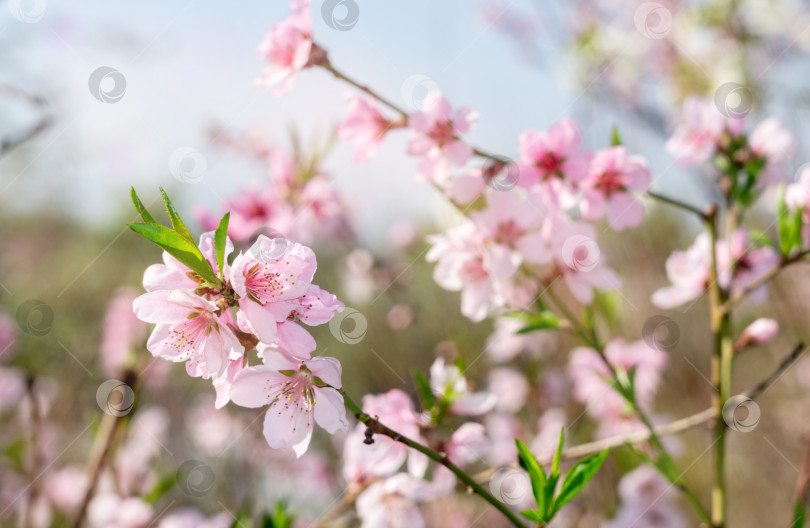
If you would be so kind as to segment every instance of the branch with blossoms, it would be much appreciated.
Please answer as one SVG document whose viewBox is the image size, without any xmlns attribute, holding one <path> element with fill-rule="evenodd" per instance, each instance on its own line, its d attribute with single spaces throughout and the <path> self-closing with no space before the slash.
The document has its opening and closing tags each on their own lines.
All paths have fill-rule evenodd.
<svg viewBox="0 0 810 528">
<path fill-rule="evenodd" d="M 731 309 L 743 296 L 765 294 L 762 286 L 788 264 L 804 258 L 802 232 L 805 200 L 791 188 L 791 200 L 781 200 L 778 241 L 753 250 L 749 233 L 740 227 L 744 214 L 771 183 L 778 182 L 796 143 L 776 118 L 766 119 L 748 134 L 741 116 L 726 117 L 713 105 L 693 98 L 686 101 L 684 119 L 666 146 L 682 167 L 712 165 L 723 203 L 704 210 L 649 191 L 650 174 L 642 157 L 630 155 L 615 132 L 611 147 L 593 153 L 581 150 L 578 126 L 566 118 L 543 132 L 525 132 L 519 139 L 520 161 L 515 164 L 471 146 L 462 138 L 475 124 L 478 114 L 467 107 L 454 110 L 438 91 L 419 102 L 419 110 L 412 115 L 334 66 L 324 48 L 313 42 L 305 2 L 295 2 L 290 23 L 298 30 L 291 39 L 288 25 L 273 28 L 259 51 L 269 60 L 263 84 L 284 80 L 282 91 L 290 88 L 299 70 L 319 66 L 373 98 L 367 101 L 350 95 L 350 113 L 339 130 L 339 137 L 359 144 L 358 161 L 367 159 L 390 130 L 407 126 L 412 133 L 408 153 L 421 158 L 417 176 L 432 183 L 456 204 L 473 208 L 464 224 L 432 239 L 428 260 L 438 262 L 435 277 L 439 285 L 451 290 L 462 290 L 462 313 L 474 321 L 511 309 L 524 320 L 526 332 L 559 328 L 562 320 L 589 347 L 573 351 L 572 365 L 596 386 L 608 380 L 618 397 L 614 409 L 629 405 L 633 415 L 649 431 L 650 441 L 661 454 L 658 460 L 648 459 L 674 484 L 679 486 L 702 519 L 719 528 L 726 523 L 725 468 L 725 436 L 727 424 L 719 420 L 724 404 L 730 400 L 732 359 L 744 338 L 733 339 Z M 652 302 L 660 308 L 673 308 L 709 292 L 715 346 L 712 373 L 715 426 L 715 478 L 711 516 L 683 481 L 648 415 L 652 391 L 638 388 L 646 378 L 654 389 L 666 359 L 661 356 L 656 364 L 644 363 L 623 351 L 629 346 L 619 339 L 603 345 L 589 310 L 580 322 L 551 289 L 558 278 L 562 278 L 575 299 L 587 307 L 593 303 L 596 291 L 616 288 L 620 283 L 617 275 L 602 265 L 590 225 L 572 220 L 565 212 L 576 211 L 582 220 L 591 222 L 605 218 L 615 231 L 638 226 L 644 218 L 638 192 L 697 215 L 708 227 L 688 252 L 673 254 L 666 268 L 674 285 L 653 293 Z M 467 163 L 474 154 L 496 162 L 488 167 L 470 168 Z M 389 107 L 399 116 L 388 120 L 376 108 L 376 102 Z M 580 398 L 586 402 L 598 396 L 583 390 Z M 485 193 L 487 183 L 496 191 Z M 509 192 L 518 186 L 526 192 Z"/>
</svg>

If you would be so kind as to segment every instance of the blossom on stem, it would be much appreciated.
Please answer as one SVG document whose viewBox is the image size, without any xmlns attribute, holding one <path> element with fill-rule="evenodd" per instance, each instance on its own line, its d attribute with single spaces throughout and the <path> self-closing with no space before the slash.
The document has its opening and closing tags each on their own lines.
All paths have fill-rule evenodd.
<svg viewBox="0 0 810 528">
<path fill-rule="evenodd" d="M 308 449 L 315 422 L 331 434 L 348 429 L 343 398 L 337 389 L 341 388 L 341 365 L 337 359 L 325 357 L 317 357 L 304 361 L 298 361 L 277 348 L 260 345 L 264 364 L 247 368 L 237 375 L 230 388 L 230 398 L 236 405 L 253 408 L 267 406 L 264 423 L 264 437 L 271 448 L 292 448 L 299 457 Z"/>
<path fill-rule="evenodd" d="M 432 92 L 423 100 L 425 109 L 412 113 L 408 119 L 408 126 L 411 130 L 411 137 L 408 149 L 410 155 L 423 157 L 423 161 L 420 165 L 420 175 L 429 181 L 442 182 L 448 174 L 450 168 L 464 165 L 472 154 L 472 150 L 458 135 L 468 133 L 477 122 L 478 112 L 468 107 L 460 107 L 454 111 L 442 94 L 438 92 Z"/>
<path fill-rule="evenodd" d="M 496 308 L 507 304 L 507 293 L 511 286 L 510 282 L 519 268 L 520 260 L 517 253 L 499 244 L 487 245 L 482 234 L 473 222 L 467 222 L 459 226 L 452 228 L 442 235 L 429 235 L 428 240 L 432 245 L 425 258 L 430 262 L 437 262 L 433 275 L 436 282 L 442 287 L 451 291 L 462 291 L 461 300 L 461 313 L 474 321 L 481 321 Z"/>
<path fill-rule="evenodd" d="M 675 157 L 680 168 L 691 168 L 696 167 L 710 160 L 717 151 L 724 134 L 737 138 L 742 133 L 745 123 L 743 118 L 727 118 L 721 114 L 713 102 L 695 97 L 689 97 L 684 103 L 682 116 L 671 137 L 666 144 L 667 151 Z"/>
<path fill-rule="evenodd" d="M 438 398 L 448 403 L 450 412 L 457 415 L 468 416 L 474 416 L 484 414 L 493 409 L 497 401 L 497 397 L 493 393 L 471 391 L 467 380 L 460 368 L 454 364 L 447 364 L 443 357 L 436 359 L 430 369 L 430 385 L 433 392 Z"/>
<path fill-rule="evenodd" d="M 579 185 L 582 195 L 580 206 L 582 217 L 587 220 L 595 220 L 607 216 L 611 228 L 618 230 L 639 226 L 643 218 L 643 206 L 630 191 L 645 192 L 650 186 L 650 174 L 645 160 L 640 156 L 631 156 L 625 147 L 616 146 L 598 151 L 593 157 L 587 173 Z"/>
<path fill-rule="evenodd" d="M 355 94 L 349 94 L 347 98 L 348 102 L 348 114 L 339 127 L 337 133 L 339 139 L 357 144 L 357 149 L 354 160 L 358 164 L 366 162 L 375 152 L 388 131 L 402 125 L 393 120 L 385 119 L 377 108 L 376 99 L 363 97 Z"/>
<path fill-rule="evenodd" d="M 147 343 L 147 348 L 153 355 L 176 362 L 187 362 L 188 366 L 197 365 L 199 374 L 204 377 L 219 376 L 226 370 L 229 359 L 235 359 L 243 355 L 244 349 L 230 327 L 222 321 L 218 315 L 220 309 L 216 304 L 197 295 L 191 290 L 159 290 L 144 294 L 133 301 L 133 308 L 137 317 L 143 321 L 157 324 Z"/>
<path fill-rule="evenodd" d="M 777 183 L 785 178 L 785 165 L 796 152 L 798 144 L 795 136 L 786 129 L 779 118 L 771 117 L 764 120 L 757 125 L 748 137 L 748 145 L 753 155 L 764 160 L 765 164 L 759 179 L 759 184 Z"/>
<path fill-rule="evenodd" d="M 580 150 L 581 138 L 579 127 L 576 122 L 568 118 L 564 118 L 543 132 L 527 131 L 522 133 L 519 139 L 520 169 L 519 185 L 526 188 L 539 187 L 548 203 L 552 206 L 567 209 L 575 205 L 576 199 L 576 183 L 584 177 L 588 168 L 589 155 Z"/>
<path fill-rule="evenodd" d="M 662 288 L 654 292 L 651 299 L 654 305 L 660 308 L 673 308 L 696 298 L 703 294 L 709 286 L 711 263 L 710 239 L 706 233 L 701 233 L 690 248 L 684 251 L 675 251 L 667 260 L 666 271 L 672 286 Z M 739 229 L 733 233 L 730 243 L 723 239 L 717 241 L 716 254 L 719 287 L 729 289 L 732 294 L 741 292 L 779 263 L 779 255 L 770 247 L 753 248 L 747 230 Z M 750 294 L 754 302 L 762 302 L 767 294 L 767 286 L 763 285 Z"/>
<path fill-rule="evenodd" d="M 309 290 L 317 266 L 315 254 L 311 249 L 298 243 L 290 244 L 279 254 L 279 249 L 268 236 L 260 235 L 256 242 L 246 253 L 237 255 L 233 263 L 231 273 L 231 284 L 235 292 L 239 297 L 239 313 L 237 317 L 240 327 L 256 335 L 262 343 L 271 344 L 277 339 L 279 323 L 285 321 L 290 314 L 288 301 L 294 301 L 304 296 Z M 303 358 L 308 356 L 311 350 L 300 350 L 296 347 L 292 352 Z M 285 303 L 281 307 L 275 303 Z"/>
<path fill-rule="evenodd" d="M 265 38 L 260 44 L 257 51 L 267 62 L 265 69 L 254 83 L 258 86 L 269 87 L 277 87 L 271 92 L 276 96 L 288 92 L 293 86 L 297 73 L 308 65 L 313 48 L 310 0 L 292 0 L 291 7 L 291 14 L 289 18 L 273 26 Z"/>
<path fill-rule="evenodd" d="M 568 367 L 568 375 L 572 382 L 575 398 L 588 407 L 587 412 L 595 419 L 599 421 L 601 437 L 609 436 L 627 420 L 637 423 L 636 417 L 631 411 L 626 400 L 610 386 L 608 380 L 612 380 L 613 375 L 597 351 L 586 347 L 578 347 L 572 351 Z M 621 374 L 622 370 L 627 376 L 632 368 L 636 402 L 642 410 L 649 413 L 652 407 L 653 399 L 668 361 L 666 353 L 641 341 L 629 343 L 621 339 L 614 339 L 605 346 L 604 355 L 610 365 Z"/>
</svg>

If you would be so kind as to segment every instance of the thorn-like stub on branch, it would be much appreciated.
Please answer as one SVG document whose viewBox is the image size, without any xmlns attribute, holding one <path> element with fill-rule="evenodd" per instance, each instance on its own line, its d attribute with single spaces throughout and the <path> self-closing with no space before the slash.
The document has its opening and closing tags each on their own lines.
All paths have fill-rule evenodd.
<svg viewBox="0 0 810 528">
<path fill-rule="evenodd" d="M 369 445 L 373 444 L 374 442 L 374 437 L 373 439 L 374 431 L 369 427 L 367 427 L 364 434 L 365 434 L 364 444 Z"/>
</svg>

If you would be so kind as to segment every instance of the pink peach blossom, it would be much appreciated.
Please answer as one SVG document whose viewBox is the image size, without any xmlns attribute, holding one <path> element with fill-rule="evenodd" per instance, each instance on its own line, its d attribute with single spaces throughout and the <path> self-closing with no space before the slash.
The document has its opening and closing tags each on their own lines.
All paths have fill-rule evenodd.
<svg viewBox="0 0 810 528">
<path fill-rule="evenodd" d="M 264 343 L 270 344 L 274 342 L 278 334 L 279 323 L 286 321 L 292 307 L 287 301 L 296 302 L 308 292 L 317 266 L 315 255 L 311 249 L 298 243 L 290 243 L 285 247 L 280 248 L 268 237 L 260 235 L 256 242 L 246 253 L 237 255 L 233 263 L 231 273 L 231 283 L 239 299 L 239 312 L 237 318 L 240 327 L 254 334 Z M 310 351 L 299 351 L 299 355 L 307 357 Z M 279 312 L 287 311 L 283 315 Z"/>
<path fill-rule="evenodd" d="M 641 156 L 630 156 L 625 147 L 618 146 L 598 151 L 594 154 L 587 173 L 580 183 L 582 197 L 580 208 L 583 219 L 594 220 L 607 216 L 611 228 L 618 230 L 639 226 L 643 218 L 643 206 L 630 191 L 645 192 L 650 186 L 650 176 L 646 162 Z"/>
<path fill-rule="evenodd" d="M 157 525 L 157 528 L 229 528 L 233 525 L 234 521 L 230 514 L 224 511 L 214 516 L 209 518 L 194 508 L 184 508 L 167 513 L 160 521 Z"/>
<path fill-rule="evenodd" d="M 783 180 L 788 173 L 785 169 L 785 165 L 794 155 L 798 147 L 798 142 L 794 135 L 784 128 L 781 120 L 775 117 L 770 117 L 759 123 L 750 134 L 748 138 L 748 144 L 753 154 L 760 158 L 764 158 L 766 163 L 758 183 L 762 184 L 777 183 Z"/>
<path fill-rule="evenodd" d="M 381 482 L 376 482 L 361 493 L 356 502 L 357 513 L 361 520 L 361 528 L 425 528 L 425 522 L 418 505 L 419 502 L 433 499 L 430 484 L 404 473 L 399 473 Z"/>
<path fill-rule="evenodd" d="M 258 47 L 257 51 L 267 62 L 266 68 L 255 82 L 256 86 L 269 87 L 277 87 L 271 92 L 276 96 L 287 92 L 293 87 L 296 76 L 299 71 L 307 66 L 313 49 L 311 13 L 309 0 L 293 0 L 291 4 L 291 13 L 290 18 L 273 26 L 265 38 Z"/>
<path fill-rule="evenodd" d="M 348 429 L 343 398 L 336 389 L 341 387 L 341 366 L 337 359 L 325 357 L 317 357 L 304 361 L 295 360 L 283 352 L 269 349 L 263 352 L 264 365 L 245 368 L 236 378 L 230 388 L 230 398 L 237 405 L 251 408 L 268 406 L 264 423 L 264 435 L 270 448 L 292 448 L 299 457 L 308 449 L 315 422 L 331 434 Z"/>
<path fill-rule="evenodd" d="M 559 214 L 553 221 L 551 229 L 551 247 L 557 269 L 562 275 L 566 285 L 576 299 L 583 304 L 588 305 L 593 301 L 595 291 L 608 291 L 620 288 L 623 283 L 614 271 L 607 267 L 602 256 L 601 250 L 596 240 L 596 230 L 592 225 L 582 222 L 575 222 Z"/>
<path fill-rule="evenodd" d="M 359 164 L 367 161 L 375 152 L 387 132 L 396 127 L 396 123 L 391 120 L 385 119 L 377 109 L 376 99 L 368 98 L 350 93 L 347 97 L 348 105 L 348 114 L 339 127 L 337 133 L 339 139 L 357 144 L 357 149 L 354 161 Z"/>
<path fill-rule="evenodd" d="M 0 313 L 0 363 L 10 360 L 14 353 L 14 347 L 17 338 L 17 334 L 11 317 L 4 313 Z"/>
<path fill-rule="evenodd" d="M 519 185 L 526 188 L 538 186 L 544 197 L 551 206 L 567 209 L 575 204 L 576 183 L 583 178 L 587 171 L 589 155 L 580 150 L 581 136 L 578 124 L 569 118 L 564 118 L 543 132 L 524 131 L 519 138 L 520 167 Z"/>
<path fill-rule="evenodd" d="M 187 362 L 187 368 L 197 364 L 202 377 L 219 376 L 226 370 L 228 360 L 238 358 L 244 353 L 244 349 L 230 327 L 217 316 L 219 308 L 216 304 L 196 295 L 190 290 L 159 290 L 146 293 L 133 301 L 133 308 L 136 315 L 142 321 L 157 324 L 147 343 L 147 348 L 153 355 L 176 362 Z"/>
<path fill-rule="evenodd" d="M 506 305 L 506 293 L 510 286 L 509 282 L 518 270 L 520 259 L 518 253 L 498 244 L 487 245 L 483 236 L 474 223 L 468 222 L 453 228 L 442 235 L 429 235 L 428 240 L 432 245 L 426 257 L 429 262 L 437 262 L 433 275 L 436 282 L 442 287 L 451 291 L 462 291 L 461 304 L 461 313 L 474 321 L 481 321 L 496 308 Z"/>
<path fill-rule="evenodd" d="M 488 391 L 495 395 L 497 399 L 495 410 L 502 413 L 515 413 L 521 409 L 525 405 L 530 389 L 529 383 L 526 379 L 525 375 L 514 369 L 501 367 L 492 370 L 489 375 L 488 382 Z"/>
<path fill-rule="evenodd" d="M 450 411 L 457 415 L 474 416 L 486 413 L 493 409 L 497 401 L 497 397 L 493 394 L 486 392 L 471 392 L 466 378 L 457 365 L 448 363 L 441 357 L 435 360 L 430 369 L 430 384 L 434 394 L 450 403 Z"/>
<path fill-rule="evenodd" d="M 471 148 L 458 137 L 467 133 L 474 127 L 479 113 L 467 107 L 461 107 L 454 111 L 440 92 L 432 92 L 424 100 L 425 109 L 412 113 L 408 120 L 408 126 L 411 130 L 411 137 L 408 149 L 410 155 L 422 157 L 424 161 L 420 167 L 420 173 L 430 181 L 443 182 L 451 168 L 464 165 L 472 154 Z"/>
<path fill-rule="evenodd" d="M 727 118 L 722 115 L 713 102 L 690 96 L 684 103 L 681 121 L 677 125 L 672 136 L 666 143 L 667 151 L 676 158 L 677 165 L 683 168 L 689 168 L 696 167 L 710 160 L 717 150 L 720 141 L 725 133 L 735 137 L 739 136 L 744 126 L 744 120 Z"/>
</svg>

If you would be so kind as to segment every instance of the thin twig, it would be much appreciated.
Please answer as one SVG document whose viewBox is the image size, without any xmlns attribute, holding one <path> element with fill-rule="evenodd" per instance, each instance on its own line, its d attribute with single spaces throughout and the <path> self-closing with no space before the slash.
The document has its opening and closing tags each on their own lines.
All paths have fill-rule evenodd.
<svg viewBox="0 0 810 528">
<path fill-rule="evenodd" d="M 373 434 L 384 435 L 413 449 L 425 455 L 433 461 L 446 467 L 461 481 L 469 487 L 472 491 L 480 496 L 501 512 L 513 525 L 519 528 L 527 528 L 522 520 L 503 503 L 498 500 L 479 484 L 469 475 L 449 460 L 446 453 L 439 453 L 389 428 L 383 424 L 375 417 L 371 417 L 363 412 L 342 389 L 336 389 L 342 394 L 345 404 L 360 422 L 366 425 L 368 440 L 373 441 Z"/>
<path fill-rule="evenodd" d="M 810 249 L 799 252 L 792 256 L 783 258 L 778 264 L 762 275 L 750 283 L 747 287 L 731 296 L 720 308 L 725 312 L 729 311 L 744 298 L 774 278 L 785 268 L 793 264 L 802 260 L 805 256 L 810 255 Z"/>
<path fill-rule="evenodd" d="M 562 455 L 562 461 L 575 460 L 601 452 L 605 449 L 617 447 L 628 444 L 637 444 L 649 440 L 652 433 L 646 428 L 624 434 L 616 435 L 608 438 L 571 447 L 563 450 Z M 659 436 L 669 436 L 677 434 L 707 423 L 715 419 L 716 415 L 715 410 L 711 407 L 702 411 L 681 419 L 654 427 L 655 434 Z M 783 359 L 773 373 L 760 383 L 743 393 L 747 397 L 754 400 L 770 387 L 781 377 L 785 370 L 795 363 L 805 350 L 804 343 L 799 343 L 788 356 Z M 487 482 L 500 468 L 493 468 L 477 474 L 474 478 L 481 483 Z M 552 462 L 553 456 L 538 459 L 542 465 L 549 466 Z"/>
</svg>

